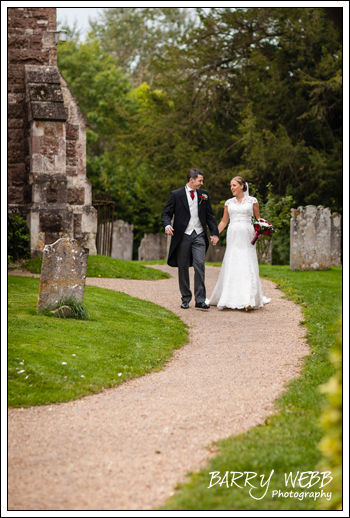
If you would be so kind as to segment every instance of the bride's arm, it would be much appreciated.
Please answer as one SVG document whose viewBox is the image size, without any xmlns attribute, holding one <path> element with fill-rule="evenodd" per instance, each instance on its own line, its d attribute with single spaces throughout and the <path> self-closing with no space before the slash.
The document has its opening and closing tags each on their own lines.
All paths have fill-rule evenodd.
<svg viewBox="0 0 350 518">
<path fill-rule="evenodd" d="M 253 206 L 253 214 L 255 219 L 259 219 L 260 218 L 259 209 L 259 205 L 258 203 L 254 203 Z"/>
<path fill-rule="evenodd" d="M 218 227 L 219 234 L 224 230 L 228 223 L 229 219 L 228 207 L 226 205 L 224 208 L 224 214 L 222 219 Z"/>
</svg>

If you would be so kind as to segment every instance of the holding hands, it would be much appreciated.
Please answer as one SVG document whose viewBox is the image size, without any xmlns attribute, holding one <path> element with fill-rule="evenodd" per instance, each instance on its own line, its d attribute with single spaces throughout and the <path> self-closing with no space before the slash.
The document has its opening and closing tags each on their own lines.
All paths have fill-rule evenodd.
<svg viewBox="0 0 350 518">
<path fill-rule="evenodd" d="M 213 246 L 214 246 L 218 243 L 219 239 L 219 237 L 214 235 L 215 236 L 210 236 L 210 239 Z"/>
<path fill-rule="evenodd" d="M 173 235 L 174 230 L 172 226 L 170 225 L 169 225 L 165 228 L 165 232 L 168 236 L 169 235 L 173 236 L 174 234 Z"/>
</svg>

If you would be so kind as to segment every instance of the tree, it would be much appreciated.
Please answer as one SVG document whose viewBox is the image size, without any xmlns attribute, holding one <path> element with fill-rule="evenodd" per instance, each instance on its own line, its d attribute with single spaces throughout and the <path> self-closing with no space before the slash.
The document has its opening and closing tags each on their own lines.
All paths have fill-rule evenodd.
<svg viewBox="0 0 350 518">
<path fill-rule="evenodd" d="M 205 179 L 220 199 L 230 177 L 244 171 L 250 181 L 254 182 L 265 196 L 268 181 L 274 183 L 278 195 L 284 195 L 290 189 L 297 204 L 313 203 L 329 205 L 334 210 L 341 210 L 341 144 L 342 132 L 341 81 L 341 42 L 337 32 L 321 8 L 254 8 L 242 9 L 212 8 L 209 14 L 198 9 L 201 25 L 185 34 L 177 46 L 167 46 L 161 57 L 157 54 L 153 61 L 157 87 L 168 99 L 168 108 L 160 107 L 152 99 L 152 91 L 148 92 L 150 110 L 147 117 L 143 117 L 135 136 L 140 156 L 146 155 L 160 171 L 171 172 L 175 184 L 189 164 L 202 168 L 206 172 Z"/>
<path fill-rule="evenodd" d="M 79 43 L 75 37 L 59 46 L 58 63 L 60 70 L 67 81 L 73 94 L 77 97 L 79 104 L 89 123 L 87 130 L 87 176 L 91 182 L 94 193 L 107 192 L 115 203 L 115 219 L 122 219 L 134 225 L 135 247 L 137 247 L 145 232 L 159 232 L 161 228 L 159 214 L 160 206 L 149 201 L 154 195 L 150 184 L 152 177 L 151 171 L 134 154 L 132 141 L 124 142 L 125 136 L 132 132 L 138 108 L 138 95 L 132 92 L 130 80 L 118 65 L 116 58 L 102 51 L 97 40 L 89 40 L 85 43 Z"/>
<path fill-rule="evenodd" d="M 157 52 L 161 52 L 165 44 L 176 45 L 176 41 L 183 33 L 195 24 L 190 9 L 172 8 L 142 8 L 105 8 L 97 21 L 90 21 L 92 31 L 90 35 L 97 38 L 104 52 L 114 55 L 119 65 L 132 79 L 134 86 L 139 86 L 145 81 L 152 87 L 154 73 L 151 63 L 151 57 Z"/>
<path fill-rule="evenodd" d="M 110 148 L 122 130 L 126 128 L 128 119 L 132 110 L 136 108 L 128 96 L 131 89 L 131 84 L 128 78 L 124 73 L 113 56 L 102 52 L 97 40 L 88 40 L 85 44 L 69 40 L 59 46 L 58 59 L 58 65 L 63 75 L 68 82 L 73 94 L 77 96 L 80 106 L 89 122 L 88 136 L 90 144 L 89 148 L 95 155 L 103 151 L 106 147 Z"/>
<path fill-rule="evenodd" d="M 219 219 L 222 211 L 221 201 L 230 197 L 229 183 L 232 176 L 241 175 L 259 190 L 263 201 L 268 201 L 268 183 L 273 184 L 275 197 L 292 196 L 296 205 L 321 204 L 341 213 L 342 193 L 342 67 L 341 37 L 323 8 L 227 8 L 197 9 L 197 23 L 189 23 L 182 10 L 165 8 L 109 8 L 94 26 L 88 42 L 80 45 L 75 41 L 59 46 L 60 67 L 91 123 L 88 133 L 88 175 L 95 189 L 108 190 L 116 203 L 118 216 L 134 224 L 138 239 L 146 232 L 161 232 L 160 216 L 170 190 L 182 187 L 190 167 L 197 167 L 204 171 L 205 188 L 210 190 L 214 210 Z"/>
</svg>

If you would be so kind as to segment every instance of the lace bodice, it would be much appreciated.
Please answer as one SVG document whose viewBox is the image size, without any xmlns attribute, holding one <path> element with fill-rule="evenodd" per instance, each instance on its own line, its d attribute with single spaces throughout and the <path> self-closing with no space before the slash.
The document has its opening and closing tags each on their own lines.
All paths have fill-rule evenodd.
<svg viewBox="0 0 350 518">
<path fill-rule="evenodd" d="M 253 204 L 258 203 L 256 197 L 247 196 L 242 199 L 239 203 L 235 197 L 230 199 L 225 202 L 225 207 L 227 205 L 231 224 L 233 222 L 246 222 L 251 224 L 251 217 L 253 214 Z"/>
</svg>

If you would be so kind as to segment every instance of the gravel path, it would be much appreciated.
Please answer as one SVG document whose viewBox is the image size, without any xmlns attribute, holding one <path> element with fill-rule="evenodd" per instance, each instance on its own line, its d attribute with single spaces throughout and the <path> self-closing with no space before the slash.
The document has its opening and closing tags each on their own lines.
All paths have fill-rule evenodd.
<svg viewBox="0 0 350 518">
<path fill-rule="evenodd" d="M 86 284 L 117 290 L 162 305 L 180 316 L 190 327 L 190 343 L 174 353 L 173 358 L 162 371 L 129 381 L 116 388 L 69 403 L 23 409 L 10 409 L 8 426 L 9 510 L 149 510 L 161 505 L 173 492 L 177 482 L 186 481 L 186 473 L 201 470 L 215 451 L 214 441 L 243 432 L 265 420 L 274 410 L 273 400 L 285 389 L 285 382 L 298 375 L 303 358 L 309 351 L 303 336 L 305 330 L 298 324 L 303 318 L 299 307 L 285 298 L 272 282 L 262 280 L 263 294 L 273 300 L 262 309 L 248 312 L 236 310 L 218 311 L 214 306 L 208 311 L 195 310 L 193 301 L 189 310 L 182 310 L 176 278 L 153 281 L 89 278 Z M 220 268 L 206 267 L 207 296 L 212 293 Z M 165 266 L 157 267 L 176 276 L 178 270 Z"/>
</svg>

